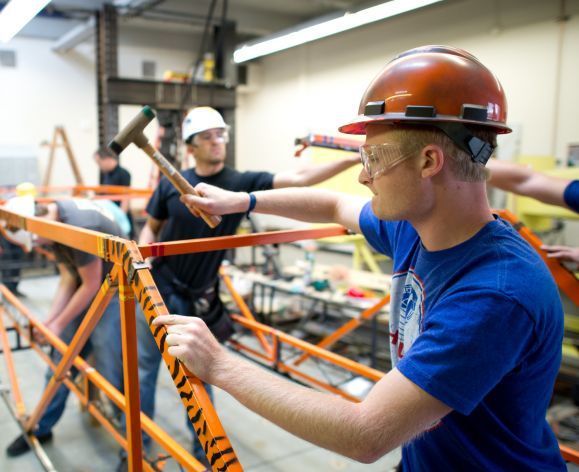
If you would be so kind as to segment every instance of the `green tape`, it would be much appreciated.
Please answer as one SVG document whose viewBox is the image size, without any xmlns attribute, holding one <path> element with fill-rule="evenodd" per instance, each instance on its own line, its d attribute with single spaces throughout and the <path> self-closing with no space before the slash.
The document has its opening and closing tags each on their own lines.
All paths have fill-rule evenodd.
<svg viewBox="0 0 579 472">
<path fill-rule="evenodd" d="M 147 105 L 143 107 L 142 112 L 147 118 L 151 118 L 151 119 L 155 117 L 155 114 L 153 110 Z"/>
</svg>

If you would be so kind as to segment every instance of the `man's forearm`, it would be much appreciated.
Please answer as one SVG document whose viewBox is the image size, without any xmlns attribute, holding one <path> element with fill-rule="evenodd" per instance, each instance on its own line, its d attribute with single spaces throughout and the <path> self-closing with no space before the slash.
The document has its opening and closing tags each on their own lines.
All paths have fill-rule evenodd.
<svg viewBox="0 0 579 472">
<path fill-rule="evenodd" d="M 62 331 L 68 324 L 82 313 L 91 303 L 97 292 L 94 286 L 95 285 L 81 284 L 72 296 L 59 315 L 54 320 L 58 325 L 59 331 Z"/>
<path fill-rule="evenodd" d="M 533 198 L 548 204 L 566 206 L 563 195 L 566 187 L 569 183 L 569 179 L 563 179 L 535 171 L 527 166 L 511 163 L 491 160 L 488 165 L 490 176 L 488 180 L 488 184 L 497 188 L 520 195 Z"/>
<path fill-rule="evenodd" d="M 66 275 L 61 277 L 54 298 L 53 298 L 49 312 L 44 323 L 48 324 L 55 320 L 62 312 L 75 292 L 76 290 L 76 284 L 74 280 Z"/>
<path fill-rule="evenodd" d="M 228 369 L 215 379 L 215 385 L 229 393 L 248 408 L 296 436 L 324 448 L 362 462 L 370 462 L 376 459 L 376 446 L 370 436 L 372 431 L 365 423 L 360 405 L 335 396 L 315 391 L 292 383 L 230 354 Z"/>
<path fill-rule="evenodd" d="M 258 192 L 254 192 L 256 199 L 256 204 L 255 211 L 260 213 L 273 214 L 308 222 L 317 223 L 330 223 L 338 221 L 337 214 L 337 205 L 341 194 L 324 190 L 306 188 L 302 189 L 289 188 L 269 191 Z"/>
<path fill-rule="evenodd" d="M 526 182 L 532 177 L 533 171 L 529 167 L 512 163 L 496 161 L 491 160 L 487 165 L 490 175 L 488 183 L 493 186 L 509 192 L 519 193 Z"/>
<path fill-rule="evenodd" d="M 340 224 L 354 231 L 359 231 L 359 216 L 367 200 L 356 196 L 321 189 L 299 188 L 291 188 L 252 192 L 255 197 L 255 206 L 251 207 L 257 212 L 276 215 L 314 223 L 335 223 Z M 181 200 L 193 214 L 198 215 L 198 210 L 202 210 L 212 215 L 223 215 L 247 212 L 251 202 L 251 196 L 244 192 L 236 192 L 228 191 L 201 182 L 195 187 L 199 195 L 182 195 Z"/>
</svg>

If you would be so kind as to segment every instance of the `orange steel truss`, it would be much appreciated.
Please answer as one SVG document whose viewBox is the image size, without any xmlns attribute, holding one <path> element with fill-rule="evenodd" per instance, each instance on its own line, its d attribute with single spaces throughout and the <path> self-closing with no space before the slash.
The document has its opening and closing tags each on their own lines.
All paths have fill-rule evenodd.
<svg viewBox="0 0 579 472">
<path fill-rule="evenodd" d="M 10 380 L 16 404 L 15 416 L 30 441 L 34 442 L 32 431 L 57 389 L 63 382 L 76 391 L 65 376 L 73 364 L 78 364 L 91 383 L 100 389 L 123 410 L 127 418 L 126 439 L 116 432 L 93 408 L 88 409 L 113 435 L 121 445 L 127 449 L 129 471 L 151 470 L 142 458 L 141 429 L 141 417 L 145 431 L 149 430 L 153 438 L 187 470 L 201 471 L 205 468 L 184 450 L 155 424 L 140 413 L 139 401 L 135 314 L 135 302 L 139 303 L 150 324 L 155 317 L 168 313 L 147 266 L 135 242 L 112 236 L 34 217 L 25 217 L 0 208 L 0 219 L 5 221 L 8 226 L 24 229 L 54 241 L 97 256 L 114 264 L 112 271 L 108 274 L 71 343 L 67 346 L 28 313 L 25 308 L 5 287 L 1 288 L 4 303 L 8 303 L 26 317 L 29 325 L 40 331 L 52 346 L 62 352 L 63 356 L 45 390 L 39 403 L 28 417 L 25 412 L 5 333 L 0 338 L 4 346 L 5 358 L 10 364 Z M 152 331 L 165 363 L 170 372 L 183 404 L 212 466 L 214 471 L 241 471 L 241 466 L 201 381 L 192 375 L 181 362 L 166 353 L 165 344 L 166 331 L 164 327 L 158 327 Z M 77 356 L 101 316 L 108 302 L 118 289 L 120 298 L 125 396 L 121 394 Z M 40 351 L 32 336 L 28 336 L 31 346 Z M 27 331 L 23 326 L 17 327 L 24 336 Z M 0 331 L 5 332 L 2 325 Z"/>
<path fill-rule="evenodd" d="M 76 185 L 74 186 L 40 186 L 36 188 L 38 195 L 35 199 L 36 202 L 45 203 L 77 197 L 88 198 L 92 200 L 110 200 L 117 201 L 148 198 L 152 195 L 153 189 L 145 188 L 136 188 L 124 186 L 110 185 L 91 186 L 85 185 Z M 14 195 L 16 191 L 15 187 L 9 188 L 0 188 L 0 204 L 5 200 L 4 195 Z"/>
<path fill-rule="evenodd" d="M 35 217 L 26 217 L 0 208 L 0 220 L 4 220 L 7 226 L 26 230 L 48 239 L 97 256 L 114 264 L 93 301 L 70 345 L 64 343 L 31 315 L 24 305 L 4 287 L 0 286 L 1 295 L 0 316 L 9 316 L 14 327 L 55 371 L 38 404 L 31 412 L 27 412 L 22 399 L 4 323 L 0 321 L 0 338 L 8 367 L 12 394 L 15 404 L 13 413 L 44 465 L 49 461 L 31 433 L 60 385 L 64 383 L 128 453 L 129 471 L 152 470 L 151 465 L 142 457 L 141 430 L 142 428 L 187 470 L 205 470 L 202 465 L 139 410 L 138 372 L 135 315 L 135 302 L 139 303 L 150 325 L 155 317 L 168 313 L 144 258 L 154 255 L 170 255 L 272 243 L 290 242 L 307 238 L 318 238 L 345 234 L 345 229 L 337 226 L 311 230 L 284 231 L 260 234 L 184 241 L 139 247 L 135 242 L 101 233 Z M 193 376 L 180 361 L 168 355 L 165 346 L 166 329 L 158 326 L 152 332 L 190 419 L 206 452 L 209 461 L 214 471 L 241 471 L 242 467 L 200 380 Z M 117 291 L 120 299 L 122 336 L 123 340 L 124 395 L 119 392 L 78 355 L 100 318 L 107 304 Z M 86 382 L 99 389 L 126 414 L 126 437 L 117 431 L 111 424 L 67 376 L 69 370 L 73 365 L 85 376 Z M 53 365 L 31 335 L 32 329 L 38 330 L 53 347 L 64 355 L 58 365 Z M 21 317 L 11 316 L 8 306 L 17 311 Z M 27 321 L 25 327 L 18 320 L 22 317 Z"/>
</svg>

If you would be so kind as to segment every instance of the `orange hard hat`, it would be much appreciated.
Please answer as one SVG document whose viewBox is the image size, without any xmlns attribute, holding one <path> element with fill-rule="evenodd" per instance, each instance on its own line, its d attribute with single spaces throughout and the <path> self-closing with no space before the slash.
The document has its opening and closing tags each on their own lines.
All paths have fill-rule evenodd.
<svg viewBox="0 0 579 472">
<path fill-rule="evenodd" d="M 464 125 L 473 125 L 489 128 L 498 133 L 508 133 L 512 130 L 506 125 L 507 103 L 503 88 L 494 74 L 473 55 L 461 49 L 448 46 L 430 45 L 412 49 L 402 53 L 389 62 L 368 87 L 360 103 L 358 115 L 353 121 L 340 127 L 341 132 L 349 134 L 365 134 L 367 123 L 380 123 L 430 125 L 438 127 L 476 160 L 484 164 L 492 152 L 487 147 L 480 156 L 480 143 L 473 142 L 469 145 L 472 135 Z"/>
</svg>

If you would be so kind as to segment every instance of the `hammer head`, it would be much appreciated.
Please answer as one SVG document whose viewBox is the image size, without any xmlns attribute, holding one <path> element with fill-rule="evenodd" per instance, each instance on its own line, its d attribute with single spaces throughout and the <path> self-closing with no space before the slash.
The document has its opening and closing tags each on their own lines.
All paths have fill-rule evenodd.
<svg viewBox="0 0 579 472">
<path fill-rule="evenodd" d="M 144 128 L 155 118 L 155 114 L 149 106 L 144 106 L 140 112 L 119 132 L 109 144 L 109 148 L 115 152 L 118 156 L 131 142 L 142 148 L 147 144 L 148 140 L 143 132 Z"/>
</svg>

